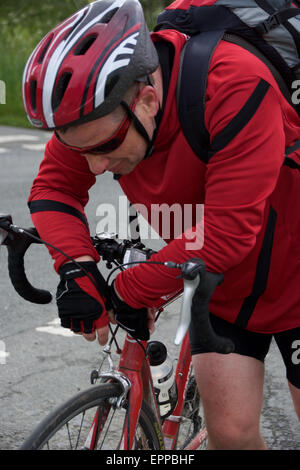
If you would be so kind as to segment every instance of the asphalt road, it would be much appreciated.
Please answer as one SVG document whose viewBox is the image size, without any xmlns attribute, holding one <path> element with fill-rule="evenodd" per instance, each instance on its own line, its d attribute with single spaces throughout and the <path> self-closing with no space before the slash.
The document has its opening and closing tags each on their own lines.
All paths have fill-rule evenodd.
<svg viewBox="0 0 300 470">
<path fill-rule="evenodd" d="M 7 270 L 7 250 L 3 247 L 0 251 L 0 444 L 0 450 L 18 449 L 24 439 L 34 427 L 48 412 L 78 391 L 90 386 L 89 379 L 91 370 L 99 365 L 101 355 L 98 343 L 87 343 L 82 338 L 72 334 L 66 335 L 66 330 L 59 327 L 56 320 L 57 316 L 55 302 L 42 307 L 26 302 L 17 295 L 9 281 Z M 48 133 L 34 130 L 0 127 L 0 213 L 11 213 L 15 224 L 25 227 L 32 226 L 27 207 L 27 199 L 31 185 L 43 156 L 43 148 L 49 137 Z M 270 448 L 276 450 L 300 450 L 300 425 L 294 413 L 282 362 L 275 345 L 272 344 L 266 363 L 266 372 L 262 427 L 262 431 Z M 55 292 L 58 279 L 53 269 L 46 247 L 36 245 L 31 247 L 25 259 L 25 264 L 29 280 L 36 286 Z M 108 174 L 98 178 L 96 185 L 92 188 L 86 212 L 90 223 L 91 233 L 95 232 L 98 222 L 97 207 L 102 202 L 116 204 L 121 193 L 117 182 Z M 166 341 L 170 352 L 175 358 L 179 350 L 173 343 L 178 318 L 176 306 L 172 306 L 161 318 L 154 337 Z M 161 245 L 159 241 L 153 241 L 150 246 L 157 248 Z"/>
</svg>

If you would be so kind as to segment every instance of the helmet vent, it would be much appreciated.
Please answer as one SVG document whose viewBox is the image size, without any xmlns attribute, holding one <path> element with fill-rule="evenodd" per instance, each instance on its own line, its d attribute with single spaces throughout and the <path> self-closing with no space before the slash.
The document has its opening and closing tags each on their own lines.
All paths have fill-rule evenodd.
<svg viewBox="0 0 300 470">
<path fill-rule="evenodd" d="M 56 87 L 55 90 L 52 101 L 52 108 L 55 113 L 60 105 L 72 76 L 72 72 L 66 72 L 62 74 L 62 75 L 59 79 Z"/>
<path fill-rule="evenodd" d="M 47 42 L 45 46 L 41 52 L 40 56 L 39 57 L 38 62 L 40 65 L 43 61 L 47 51 L 53 38 L 53 35 L 51 35 L 51 36 Z"/>
<path fill-rule="evenodd" d="M 109 11 L 103 18 L 102 17 L 100 22 L 101 24 L 105 24 L 109 23 L 109 22 L 118 10 L 118 8 L 116 8 Z"/>
<path fill-rule="evenodd" d="M 74 55 L 78 56 L 79 55 L 84 55 L 90 48 L 95 41 L 97 37 L 98 36 L 88 36 L 78 45 L 74 53 Z"/>
<path fill-rule="evenodd" d="M 105 97 L 107 98 L 110 94 L 118 82 L 120 77 L 116 74 L 109 77 L 108 78 L 105 87 Z"/>
<path fill-rule="evenodd" d="M 30 85 L 30 94 L 31 104 L 34 114 L 36 111 L 36 99 L 37 81 L 35 80 L 31 80 Z"/>
</svg>

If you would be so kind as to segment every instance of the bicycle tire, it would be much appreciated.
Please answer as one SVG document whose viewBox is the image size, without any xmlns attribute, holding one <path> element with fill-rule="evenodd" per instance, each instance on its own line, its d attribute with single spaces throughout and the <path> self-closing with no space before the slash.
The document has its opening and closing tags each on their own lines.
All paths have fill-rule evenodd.
<svg viewBox="0 0 300 470">
<path fill-rule="evenodd" d="M 111 401 L 119 397 L 122 392 L 122 386 L 118 383 L 105 383 L 88 389 L 77 394 L 58 407 L 43 420 L 21 446 L 20 450 L 86 450 L 86 440 L 90 431 L 93 421 L 83 424 L 86 414 L 93 417 L 97 416 L 96 431 L 97 435 L 94 446 L 91 450 L 112 450 L 111 446 L 116 450 L 119 450 L 122 437 L 115 435 L 118 433 L 122 434 L 127 408 L 125 403 L 124 408 L 117 408 L 112 405 Z M 152 411 L 145 401 L 143 400 L 136 432 L 134 450 L 163 450 L 163 440 L 158 427 L 155 426 L 156 420 Z M 108 410 L 112 411 L 113 415 L 123 413 L 122 419 L 116 416 L 117 421 L 114 428 L 109 430 L 104 430 L 106 425 L 110 425 L 114 417 L 105 416 Z M 69 440 L 69 449 L 66 449 L 66 445 L 62 438 L 67 436 Z M 109 437 L 112 442 L 103 445 L 105 437 Z M 78 436 L 73 435 L 74 428 L 80 432 Z M 78 416 L 83 415 L 81 424 Z M 85 434 L 80 435 L 83 429 Z M 103 440 L 100 449 L 101 438 Z"/>
</svg>

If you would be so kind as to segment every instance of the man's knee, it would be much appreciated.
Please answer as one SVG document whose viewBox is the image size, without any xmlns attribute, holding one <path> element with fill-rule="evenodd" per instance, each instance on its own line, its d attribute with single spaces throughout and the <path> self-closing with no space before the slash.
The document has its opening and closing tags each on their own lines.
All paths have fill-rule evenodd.
<svg viewBox="0 0 300 470">
<path fill-rule="evenodd" d="M 264 448 L 264 444 L 260 435 L 259 424 L 256 420 L 250 420 L 245 417 L 241 409 L 241 415 L 237 417 L 228 415 L 220 416 L 219 419 L 214 418 L 211 422 L 207 422 L 207 427 L 210 446 L 213 449 L 217 449 L 236 450 Z"/>
<path fill-rule="evenodd" d="M 266 448 L 260 436 L 259 427 L 263 393 L 263 384 L 264 368 L 263 363 L 253 358 L 233 354 L 225 357 L 215 354 L 193 355 L 194 370 L 203 404 L 211 449 L 259 449 Z"/>
</svg>

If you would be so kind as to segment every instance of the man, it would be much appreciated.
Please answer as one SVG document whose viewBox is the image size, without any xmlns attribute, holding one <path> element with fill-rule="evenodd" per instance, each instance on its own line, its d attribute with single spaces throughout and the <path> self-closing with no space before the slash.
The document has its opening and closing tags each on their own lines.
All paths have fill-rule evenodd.
<svg viewBox="0 0 300 470">
<path fill-rule="evenodd" d="M 202 258 L 210 272 L 225 273 L 224 283 L 216 289 L 210 306 L 213 326 L 218 333 L 232 338 L 236 352 L 225 356 L 205 351 L 197 340 L 197 333 L 191 326 L 190 335 L 194 369 L 204 405 L 211 449 L 266 449 L 259 430 L 263 390 L 264 362 L 273 334 L 286 364 L 289 384 L 297 413 L 300 418 L 300 373 L 298 361 L 293 359 L 300 336 L 299 287 L 300 250 L 299 243 L 300 219 L 296 211 L 300 203 L 299 172 L 282 166 L 284 149 L 299 138 L 300 122 L 298 115 L 284 99 L 267 67 L 255 57 L 240 47 L 221 41 L 213 55 L 208 78 L 206 95 L 205 124 L 212 140 L 233 119 L 262 83 L 267 85 L 254 115 L 243 130 L 205 166 L 193 153 L 180 128 L 176 102 L 176 87 L 181 51 L 188 38 L 180 32 L 170 30 L 149 35 L 139 3 L 135 0 L 100 0 L 66 20 L 43 39 L 31 56 L 24 71 L 23 95 L 26 112 L 33 125 L 55 130 L 32 188 L 29 203 L 34 223 L 42 237 L 77 260 L 99 284 L 99 290 L 83 272 L 66 282 L 73 267 L 61 254 L 50 250 L 61 278 L 56 299 L 62 324 L 90 340 L 97 338 L 103 345 L 107 337 L 107 318 L 104 313 L 103 282 L 95 263 L 100 259 L 91 244 L 84 215 L 89 189 L 95 182 L 95 176 L 108 171 L 118 175 L 118 182 L 132 204 L 142 203 L 149 209 L 155 204 L 204 204 L 204 245 L 187 250 L 188 236 L 170 236 L 165 247 L 153 256 L 153 260 L 182 262 L 192 257 Z M 148 328 L 152 326 L 152 308 L 158 305 L 160 298 L 182 288 L 182 282 L 174 271 L 152 264 L 139 266 L 118 275 L 114 285 L 115 299 L 123 299 L 122 308 L 137 321 L 143 320 L 136 335 L 143 334 L 148 308 Z M 195 233 L 202 232 L 193 212 Z"/>
</svg>

